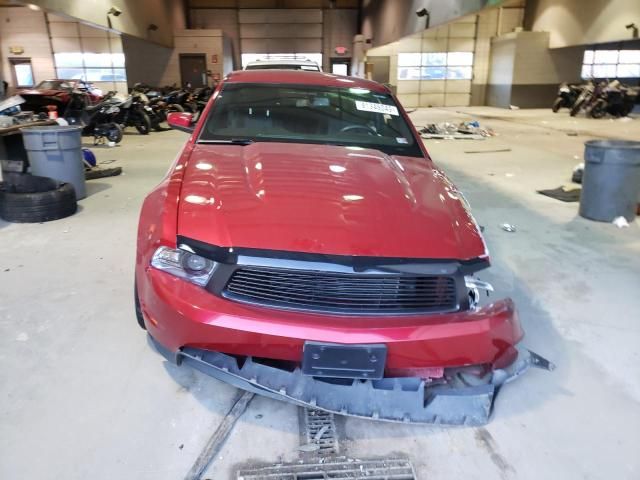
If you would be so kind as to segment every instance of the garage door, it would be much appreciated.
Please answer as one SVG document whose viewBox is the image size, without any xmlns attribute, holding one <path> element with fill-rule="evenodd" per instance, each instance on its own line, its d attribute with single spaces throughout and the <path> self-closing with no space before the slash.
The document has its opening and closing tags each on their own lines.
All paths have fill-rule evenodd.
<svg viewBox="0 0 640 480">
<path fill-rule="evenodd" d="M 241 9 L 238 16 L 240 31 L 241 52 L 249 54 L 279 54 L 314 53 L 319 54 L 322 50 L 323 15 L 321 9 Z"/>
</svg>

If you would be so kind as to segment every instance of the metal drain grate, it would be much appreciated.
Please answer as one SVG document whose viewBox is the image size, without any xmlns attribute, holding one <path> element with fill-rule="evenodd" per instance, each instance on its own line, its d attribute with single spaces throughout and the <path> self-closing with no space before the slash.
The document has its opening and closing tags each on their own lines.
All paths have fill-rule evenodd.
<svg viewBox="0 0 640 480">
<path fill-rule="evenodd" d="M 304 435 L 306 438 L 307 445 L 318 445 L 315 454 L 321 456 L 336 455 L 339 451 L 336 427 L 333 413 L 311 409 L 304 409 Z"/>
<path fill-rule="evenodd" d="M 387 459 L 383 460 L 347 461 L 306 464 L 281 465 L 238 471 L 237 480 L 342 480 L 346 479 L 351 480 L 359 479 L 374 480 L 416 480 L 414 469 L 410 461 L 399 459 Z"/>
</svg>

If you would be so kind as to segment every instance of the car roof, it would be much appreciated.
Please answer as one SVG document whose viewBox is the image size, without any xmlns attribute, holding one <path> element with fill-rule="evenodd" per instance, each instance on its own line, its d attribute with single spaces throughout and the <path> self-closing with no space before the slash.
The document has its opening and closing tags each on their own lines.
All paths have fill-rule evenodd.
<svg viewBox="0 0 640 480">
<path fill-rule="evenodd" d="M 266 65 L 274 64 L 276 65 L 280 64 L 285 65 L 309 65 L 318 66 L 316 62 L 306 59 L 289 59 L 285 58 L 281 59 L 275 58 L 268 59 L 260 59 L 253 61 L 249 62 L 248 65 L 257 65 L 255 64 Z"/>
<path fill-rule="evenodd" d="M 376 82 L 357 77 L 337 75 L 329 73 L 297 70 L 257 69 L 255 70 L 240 70 L 229 73 L 225 79 L 225 83 L 252 83 L 285 84 L 310 85 L 346 88 L 362 88 L 382 93 L 390 93 L 388 89 L 383 85 Z"/>
</svg>

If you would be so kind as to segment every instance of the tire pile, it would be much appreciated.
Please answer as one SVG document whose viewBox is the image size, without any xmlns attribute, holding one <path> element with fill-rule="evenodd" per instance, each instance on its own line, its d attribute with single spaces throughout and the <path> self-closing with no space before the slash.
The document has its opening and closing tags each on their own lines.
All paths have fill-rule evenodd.
<svg viewBox="0 0 640 480">
<path fill-rule="evenodd" d="M 72 184 L 59 182 L 54 179 L 26 174 L 8 174 L 4 181 L 0 182 L 0 218 L 10 222 L 23 223 L 40 223 L 64 218 L 74 214 L 77 210 L 76 194 Z"/>
</svg>

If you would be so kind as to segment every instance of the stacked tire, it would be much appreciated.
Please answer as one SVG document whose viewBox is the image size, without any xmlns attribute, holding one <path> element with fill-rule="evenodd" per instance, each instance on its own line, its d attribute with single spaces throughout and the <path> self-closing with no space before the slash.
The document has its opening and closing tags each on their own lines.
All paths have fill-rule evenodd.
<svg viewBox="0 0 640 480">
<path fill-rule="evenodd" d="M 10 222 L 23 223 L 40 223 L 64 218 L 74 214 L 77 210 L 76 194 L 72 184 L 59 182 L 51 178 L 24 174 L 10 174 L 0 185 L 0 218 Z"/>
</svg>

